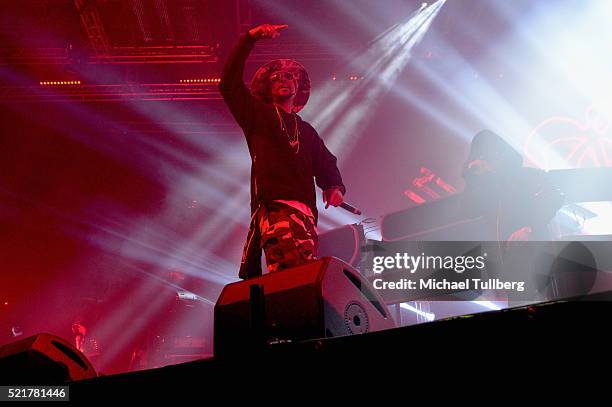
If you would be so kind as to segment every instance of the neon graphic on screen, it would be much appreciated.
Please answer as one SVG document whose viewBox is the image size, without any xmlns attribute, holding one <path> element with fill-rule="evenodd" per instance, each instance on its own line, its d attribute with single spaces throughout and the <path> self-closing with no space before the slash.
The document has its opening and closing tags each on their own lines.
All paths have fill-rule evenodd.
<svg viewBox="0 0 612 407">
<path fill-rule="evenodd" d="M 422 204 L 428 201 L 437 200 L 443 196 L 456 193 L 456 189 L 434 173 L 433 171 L 426 167 L 420 167 L 420 175 L 414 178 L 411 183 L 415 190 L 409 188 L 404 191 L 404 195 L 408 197 L 412 201 L 417 204 Z"/>
<path fill-rule="evenodd" d="M 533 129 L 526 142 L 524 150 L 525 156 L 530 164 L 546 169 L 561 169 L 607 167 L 612 167 L 612 134 L 610 130 L 612 123 L 612 109 L 606 109 L 603 105 L 593 104 L 587 108 L 583 121 L 569 116 L 556 116 L 548 118 Z"/>
</svg>

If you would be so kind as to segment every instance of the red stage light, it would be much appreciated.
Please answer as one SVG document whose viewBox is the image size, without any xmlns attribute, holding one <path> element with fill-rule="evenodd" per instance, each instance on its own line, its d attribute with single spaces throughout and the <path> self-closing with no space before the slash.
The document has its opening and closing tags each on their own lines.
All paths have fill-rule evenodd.
<svg viewBox="0 0 612 407">
<path fill-rule="evenodd" d="M 183 79 L 179 80 L 179 83 L 218 83 L 220 82 L 220 78 L 198 78 L 196 79 Z"/>
<path fill-rule="evenodd" d="M 79 81 L 43 81 L 39 82 L 39 85 L 43 86 L 54 85 L 64 85 L 62 86 L 69 85 L 80 85 L 81 83 L 80 79 Z"/>
</svg>

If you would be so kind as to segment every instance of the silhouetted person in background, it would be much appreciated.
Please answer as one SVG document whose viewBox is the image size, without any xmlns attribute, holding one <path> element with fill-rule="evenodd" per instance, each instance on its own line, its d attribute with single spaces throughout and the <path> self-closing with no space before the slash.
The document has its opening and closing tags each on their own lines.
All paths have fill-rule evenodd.
<svg viewBox="0 0 612 407">
<path fill-rule="evenodd" d="M 547 226 L 563 203 L 563 196 L 550 182 L 545 171 L 534 168 L 523 167 L 523 157 L 499 136 L 487 129 L 478 133 L 472 141 L 470 151 L 463 169 L 463 174 L 466 184 L 464 192 L 464 210 L 471 216 L 484 216 L 491 222 L 495 222 L 497 233 L 497 240 L 503 241 L 528 240 L 550 240 L 550 234 Z"/>
</svg>

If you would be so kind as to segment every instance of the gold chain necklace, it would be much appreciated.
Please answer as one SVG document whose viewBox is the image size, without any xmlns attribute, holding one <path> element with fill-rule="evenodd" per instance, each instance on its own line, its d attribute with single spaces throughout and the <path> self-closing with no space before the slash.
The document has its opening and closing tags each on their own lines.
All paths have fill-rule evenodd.
<svg viewBox="0 0 612 407">
<path fill-rule="evenodd" d="M 281 129 L 285 134 L 288 138 L 289 144 L 295 154 L 299 153 L 299 131 L 297 119 L 295 113 L 291 113 L 294 119 L 294 130 L 293 135 L 290 134 L 280 113 L 277 104 L 274 105 L 280 123 Z"/>
</svg>

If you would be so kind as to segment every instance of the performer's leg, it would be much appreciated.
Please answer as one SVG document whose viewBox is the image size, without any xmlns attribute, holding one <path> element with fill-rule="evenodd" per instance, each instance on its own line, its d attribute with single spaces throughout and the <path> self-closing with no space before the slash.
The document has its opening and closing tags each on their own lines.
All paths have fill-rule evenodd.
<svg viewBox="0 0 612 407">
<path fill-rule="evenodd" d="M 295 209 L 282 204 L 272 206 L 260 217 L 260 228 L 263 247 L 269 272 L 273 272 L 300 265 L 317 258 L 318 239 L 314 223 L 310 217 Z"/>
<path fill-rule="evenodd" d="M 252 216 L 246 241 L 243 250 L 243 254 L 239 274 L 240 278 L 245 279 L 262 275 L 261 264 L 261 244 L 259 226 L 258 228 L 259 222 L 260 211 L 264 211 L 266 209 L 258 207 Z"/>
</svg>

